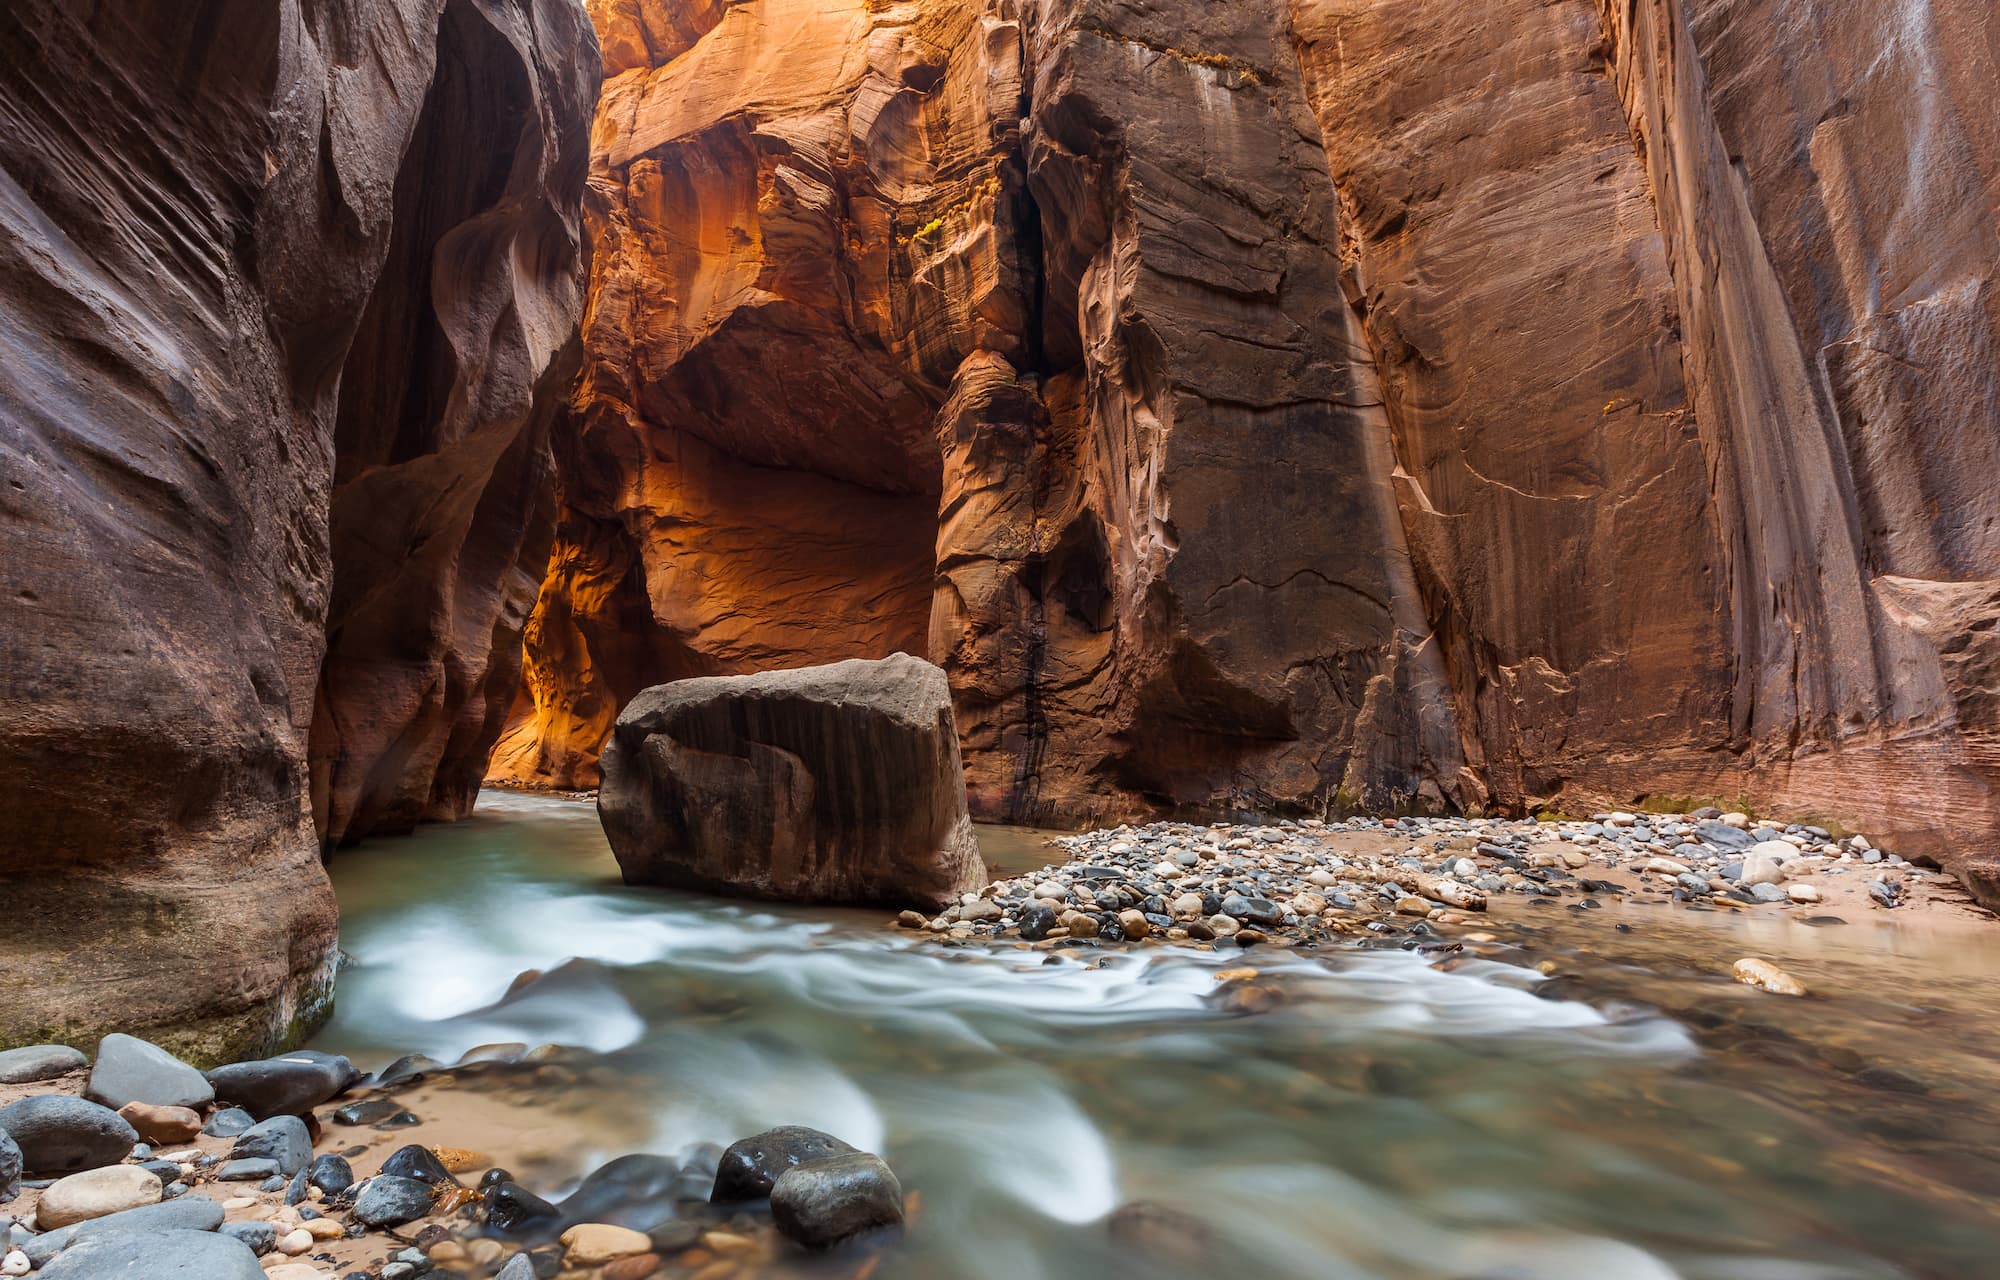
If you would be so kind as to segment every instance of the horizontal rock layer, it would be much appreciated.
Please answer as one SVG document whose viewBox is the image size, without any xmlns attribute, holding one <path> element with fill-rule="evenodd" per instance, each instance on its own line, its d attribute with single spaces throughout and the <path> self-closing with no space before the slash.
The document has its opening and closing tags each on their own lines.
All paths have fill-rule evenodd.
<svg viewBox="0 0 2000 1280">
<path fill-rule="evenodd" d="M 574 224 L 596 59 L 588 19 L 570 0 L 369 0 L 67 3 L 23 0 L 0 17 L 0 397 L 0 814 L 0 1042 L 89 1041 L 108 1027 L 142 1032 L 194 1060 L 216 1060 L 297 1036 L 325 1012 L 334 957 L 335 903 L 320 862 L 321 842 L 462 809 L 512 691 L 517 636 L 547 541 L 545 410 L 580 299 L 580 241 Z"/>
<path fill-rule="evenodd" d="M 1983 880 L 2000 828 L 2000 360 L 1994 352 L 2000 128 L 1984 100 L 2000 43 L 1991 9 L 1962 0 L 1493 0 L 1264 0 L 1227 6 L 1072 0 L 991 3 L 608 0 L 593 5 L 610 76 L 597 118 L 589 202 L 594 255 L 579 389 L 557 431 L 562 531 L 528 634 L 527 679 L 495 776 L 585 786 L 618 705 L 651 682 L 926 648 L 952 679 L 974 812 L 1019 820 L 1118 816 L 1156 808 L 1519 808 L 1742 797 L 1791 815 L 1851 823 Z"/>
</svg>

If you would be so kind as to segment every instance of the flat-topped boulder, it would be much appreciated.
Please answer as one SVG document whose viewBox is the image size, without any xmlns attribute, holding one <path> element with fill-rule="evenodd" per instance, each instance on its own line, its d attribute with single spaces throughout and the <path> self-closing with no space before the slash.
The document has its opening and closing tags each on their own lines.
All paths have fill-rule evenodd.
<svg viewBox="0 0 2000 1280">
<path fill-rule="evenodd" d="M 898 653 L 890 657 L 742 676 L 694 678 L 644 690 L 625 707 L 604 750 L 599 814 L 626 881 L 788 901 L 941 906 L 983 886 L 985 877 L 968 813 L 949 688 L 941 668 Z"/>
</svg>

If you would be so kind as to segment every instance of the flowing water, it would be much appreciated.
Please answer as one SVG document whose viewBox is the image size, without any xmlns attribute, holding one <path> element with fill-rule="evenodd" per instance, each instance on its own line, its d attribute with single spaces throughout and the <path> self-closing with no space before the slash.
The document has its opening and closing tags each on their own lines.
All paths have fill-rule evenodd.
<svg viewBox="0 0 2000 1280">
<path fill-rule="evenodd" d="M 1147 1199 L 1212 1223 L 1228 1275 L 1466 1280 L 1809 1280 L 2000 1276 L 2000 1115 L 1996 1117 L 2000 948 L 1982 937 L 1629 909 L 1630 934 L 1554 911 L 1501 917 L 1493 931 L 1530 949 L 1428 956 L 1398 949 L 1208 955 L 1170 948 L 984 952 L 883 928 L 883 913 L 775 908 L 622 886 L 589 804 L 489 792 L 473 820 L 342 853 L 333 864 L 348 955 L 333 1021 L 315 1043 L 375 1068 L 410 1050 L 447 1060 L 487 1041 L 565 1042 L 603 1055 L 565 1091 L 486 1121 L 536 1129 L 544 1145 L 515 1172 L 549 1195 L 611 1155 L 723 1142 L 781 1123 L 812 1124 L 883 1155 L 923 1200 L 921 1219 L 876 1275 L 907 1280 L 1213 1276 L 1215 1265 L 1162 1262 L 1110 1237 L 1101 1220 L 1119 1204 Z M 1727 981 L 1729 960 L 1754 949 L 1810 976 L 1813 1000 L 1773 998 Z M 1216 971 L 1251 961 L 1277 1000 L 1254 1011 L 1217 995 Z M 1036 846 L 1018 833 L 993 833 L 995 861 L 1019 867 Z"/>
</svg>

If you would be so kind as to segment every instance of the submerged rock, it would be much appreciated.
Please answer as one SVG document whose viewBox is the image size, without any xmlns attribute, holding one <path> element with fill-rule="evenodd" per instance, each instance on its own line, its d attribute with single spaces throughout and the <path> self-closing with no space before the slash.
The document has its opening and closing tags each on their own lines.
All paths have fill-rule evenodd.
<svg viewBox="0 0 2000 1280">
<path fill-rule="evenodd" d="M 968 812 L 949 687 L 940 668 L 902 653 L 887 658 L 741 676 L 688 679 L 643 691 L 624 708 L 604 752 L 599 814 L 626 881 L 795 901 L 949 905 L 986 882 Z"/>
<path fill-rule="evenodd" d="M 808 1249 L 824 1250 L 869 1231 L 903 1224 L 903 1188 L 887 1164 L 874 1154 L 855 1152 L 807 1162 L 780 1174 L 770 1192 L 773 1221 L 781 1233 Z"/>
<path fill-rule="evenodd" d="M 1755 958 L 1743 958 L 1734 963 L 1733 972 L 1736 981 L 1776 994 L 1791 996 L 1803 996 L 1808 994 L 1806 986 L 1798 979 L 1773 963 Z"/>
<path fill-rule="evenodd" d="M 659 1155 L 636 1153 L 614 1159 L 590 1173 L 560 1206 L 565 1223 L 604 1222 L 629 1226 L 649 1226 L 668 1215 L 675 1188 L 683 1172 L 678 1163 Z"/>
</svg>

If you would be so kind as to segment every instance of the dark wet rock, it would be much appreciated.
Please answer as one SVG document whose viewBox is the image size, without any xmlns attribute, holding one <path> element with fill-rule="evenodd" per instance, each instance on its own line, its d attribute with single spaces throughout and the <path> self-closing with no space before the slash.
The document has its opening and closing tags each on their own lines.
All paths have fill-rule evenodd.
<svg viewBox="0 0 2000 1280">
<path fill-rule="evenodd" d="M 260 1120 L 279 1115 L 301 1115 L 339 1095 L 361 1077 L 359 1072 L 345 1056 L 303 1050 L 278 1057 L 232 1064 L 207 1073 L 217 1099 L 238 1105 Z"/>
<path fill-rule="evenodd" d="M 782 1235 L 811 1250 L 825 1250 L 869 1231 L 898 1226 L 903 1222 L 903 1191 L 894 1174 L 879 1157 L 869 1153 L 853 1152 L 800 1164 L 781 1173 L 770 1190 L 772 1219 Z"/>
<path fill-rule="evenodd" d="M 202 1132 L 205 1136 L 221 1138 L 233 1138 L 245 1133 L 256 1125 L 257 1119 L 246 1111 L 232 1107 L 217 1111 L 203 1128 Z"/>
<path fill-rule="evenodd" d="M 269 1222 L 255 1221 L 224 1223 L 219 1230 L 221 1234 L 240 1241 L 259 1257 L 266 1255 L 275 1247 L 278 1233 L 275 1225 Z"/>
<path fill-rule="evenodd" d="M 1019 929 L 1020 937 L 1029 941 L 1038 941 L 1046 938 L 1048 934 L 1058 927 L 1058 918 L 1056 912 L 1047 906 L 1037 905 L 1028 907 L 1022 914 Z"/>
<path fill-rule="evenodd" d="M 1204 1264 L 1214 1261 L 1215 1231 L 1209 1224 L 1194 1215 L 1155 1202 L 1137 1201 L 1120 1207 L 1106 1218 L 1106 1230 L 1113 1240 L 1123 1247 L 1161 1260 L 1191 1264 Z"/>
<path fill-rule="evenodd" d="M 498 1183 L 487 1190 L 485 1198 L 487 1227 L 503 1235 L 519 1235 L 553 1227 L 561 1217 L 561 1209 L 510 1180 Z"/>
<path fill-rule="evenodd" d="M 424 1054 L 409 1054 L 397 1059 L 380 1073 L 378 1083 L 385 1086 L 393 1084 L 420 1080 L 427 1074 L 445 1069 L 444 1064 Z"/>
<path fill-rule="evenodd" d="M 123 1211 L 37 1235 L 20 1247 L 38 1267 L 79 1241 L 120 1233 L 153 1234 L 180 1231 L 207 1232 L 217 1230 L 225 1215 L 218 1202 L 202 1197 L 188 1197 Z"/>
<path fill-rule="evenodd" d="M 344 1105 L 331 1113 L 331 1122 L 344 1126 L 385 1125 L 407 1115 L 414 1122 L 415 1117 L 394 1100 L 386 1098 L 373 1098 Z"/>
<path fill-rule="evenodd" d="M 344 1157 L 334 1154 L 325 1154 L 314 1158 L 305 1172 L 309 1184 L 320 1189 L 328 1197 L 336 1196 L 352 1187 L 355 1181 L 351 1166 Z"/>
<path fill-rule="evenodd" d="M 368 1227 L 396 1227 L 425 1216 L 429 1211 L 432 1198 L 432 1186 L 414 1178 L 385 1174 L 370 1179 L 362 1184 L 353 1209 L 353 1219 Z"/>
<path fill-rule="evenodd" d="M 496 1166 L 485 1171 L 478 1180 L 476 1187 L 483 1194 L 499 1184 L 515 1181 L 514 1176 L 508 1169 Z"/>
<path fill-rule="evenodd" d="M 240 1136 L 231 1149 L 232 1162 L 267 1160 L 273 1163 L 275 1173 L 288 1178 L 302 1170 L 312 1158 L 312 1145 L 310 1133 L 304 1121 L 293 1115 L 279 1115 L 258 1124 Z"/>
<path fill-rule="evenodd" d="M 672 1214 L 672 1191 L 681 1171 L 676 1161 L 657 1155 L 640 1153 L 619 1157 L 593 1171 L 560 1206 L 564 1223 L 601 1222 L 642 1230 Z"/>
<path fill-rule="evenodd" d="M 101 1038 L 85 1090 L 85 1098 L 115 1110 L 133 1102 L 201 1110 L 214 1100 L 214 1091 L 198 1070 L 150 1042 L 116 1032 Z"/>
<path fill-rule="evenodd" d="M 78 1242 L 37 1273 L 38 1280 L 264 1280 L 256 1255 L 244 1242 L 212 1232 L 174 1230 L 140 1236 L 127 1233 L 95 1237 Z"/>
<path fill-rule="evenodd" d="M 804 1126 L 781 1126 L 738 1141 L 726 1149 L 719 1163 L 711 1199 L 714 1203 L 729 1203 L 764 1199 L 770 1195 L 777 1178 L 789 1169 L 808 1162 L 856 1153 L 857 1149 L 834 1136 Z"/>
<path fill-rule="evenodd" d="M 399 1148 L 382 1165 L 381 1174 L 411 1179 L 437 1187 L 457 1187 L 461 1185 L 458 1180 L 429 1148 L 415 1143 Z"/>
<path fill-rule="evenodd" d="M 88 1067 L 88 1060 L 81 1051 L 66 1045 L 33 1045 L 0 1052 L 0 1084 L 34 1083 L 52 1079 Z"/>
<path fill-rule="evenodd" d="M 121 1162 L 139 1140 L 136 1131 L 113 1110 L 79 1097 L 46 1095 L 22 1099 L 0 1109 L 0 1129 L 9 1133 L 20 1150 L 25 1170 L 40 1174 L 64 1174 Z"/>
</svg>

